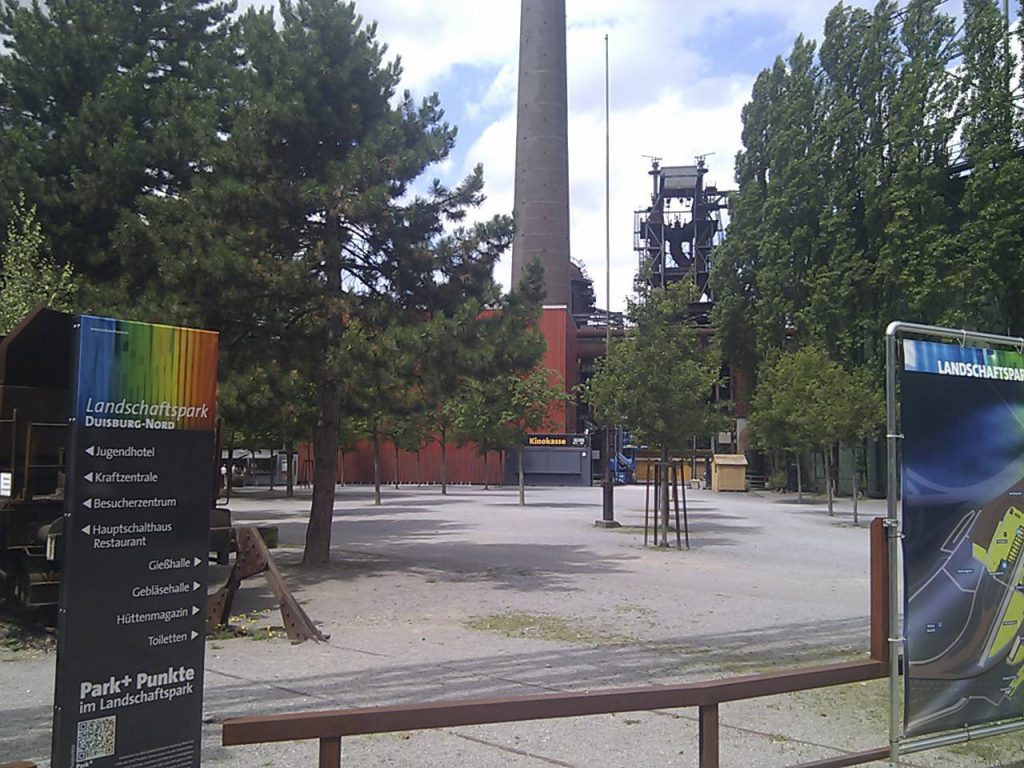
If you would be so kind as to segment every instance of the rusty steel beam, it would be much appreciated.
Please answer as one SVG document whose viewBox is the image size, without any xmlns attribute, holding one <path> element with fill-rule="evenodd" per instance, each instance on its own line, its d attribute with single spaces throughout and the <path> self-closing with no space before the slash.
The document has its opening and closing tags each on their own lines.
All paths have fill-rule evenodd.
<svg viewBox="0 0 1024 768">
<path fill-rule="evenodd" d="M 876 661 L 863 661 L 670 686 L 656 686 L 577 693 L 542 694 L 512 698 L 465 700 L 246 717 L 224 721 L 221 742 L 226 746 L 270 742 L 328 738 L 379 733 L 615 713 L 704 706 L 882 678 L 887 674 L 886 665 Z"/>
<path fill-rule="evenodd" d="M 884 518 L 874 518 L 870 525 L 870 658 L 884 663 L 889 664 L 889 641 L 890 625 L 888 609 L 888 601 L 889 561 L 887 535 Z"/>
<path fill-rule="evenodd" d="M 318 768 L 340 768 L 341 758 L 341 738 L 320 738 Z"/>
<path fill-rule="evenodd" d="M 717 704 L 699 707 L 699 734 L 698 738 L 699 750 L 699 768 L 719 768 L 719 714 Z"/>
</svg>

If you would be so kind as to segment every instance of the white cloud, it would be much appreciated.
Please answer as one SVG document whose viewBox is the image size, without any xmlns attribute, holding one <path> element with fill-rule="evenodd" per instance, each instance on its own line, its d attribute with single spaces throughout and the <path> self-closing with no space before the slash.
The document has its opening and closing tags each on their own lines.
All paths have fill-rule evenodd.
<svg viewBox="0 0 1024 768">
<path fill-rule="evenodd" d="M 610 204 L 611 308 L 623 310 L 639 260 L 633 249 L 633 211 L 649 204 L 651 187 L 649 155 L 662 157 L 666 164 L 691 164 L 696 154 L 711 154 L 709 179 L 725 189 L 731 185 L 733 158 L 739 146 L 740 110 L 749 96 L 752 75 L 694 77 L 688 89 L 672 71 L 704 72 L 711 68 L 697 53 L 679 46 L 666 58 L 666 48 L 650 45 L 648 31 L 658 23 L 658 3 L 630 14 L 623 11 L 620 3 L 598 2 L 587 5 L 584 13 L 573 17 L 573 7 L 585 8 L 569 0 L 567 42 L 569 106 L 569 153 L 572 256 L 585 264 L 602 307 L 606 291 L 604 29 L 597 22 L 611 23 L 609 54 L 611 89 Z M 506 65 L 491 87 L 506 95 L 504 112 L 466 151 L 466 168 L 483 161 L 489 198 L 487 213 L 510 212 L 513 198 L 515 141 L 514 66 Z M 511 258 L 507 253 L 495 275 L 506 288 L 510 284 Z"/>
<path fill-rule="evenodd" d="M 438 81 L 451 73 L 456 66 L 463 65 L 474 67 L 499 67 L 515 56 L 517 41 L 519 2 L 483 2 L 476 0 L 371 0 L 357 4 L 357 8 L 367 21 L 377 20 L 380 39 L 387 42 L 390 53 L 401 57 L 404 72 L 403 85 L 419 95 L 436 89 Z"/>
<path fill-rule="evenodd" d="M 638 263 L 633 248 L 633 211 L 650 203 L 649 155 L 659 156 L 668 165 L 691 164 L 696 154 L 710 154 L 708 180 L 725 189 L 732 187 L 733 161 L 740 147 L 740 113 L 758 69 L 769 66 L 777 54 L 785 55 L 798 32 L 819 40 L 825 16 L 836 0 L 675 0 L 567 0 L 571 254 L 585 263 L 601 305 L 605 299 L 604 34 L 610 36 L 611 101 L 611 259 L 612 309 L 622 309 Z M 520 0 L 362 0 L 356 7 L 366 20 L 377 20 L 380 39 L 388 44 L 391 55 L 401 55 L 404 70 L 403 85 L 419 95 L 439 89 L 443 106 L 463 113 L 457 160 L 451 173 L 461 176 L 480 161 L 484 164 L 488 198 L 479 217 L 512 211 L 515 149 L 515 108 Z M 507 287 L 509 283 L 510 255 L 506 255 L 495 276 Z M 745 29 L 743 39 L 722 37 L 729 29 Z M 476 88 L 464 88 L 466 72 L 480 80 Z M 722 36 L 721 45 L 707 46 L 708 35 Z M 442 166 L 431 173 L 445 175 L 448 169 Z M 853 4 L 870 6 L 869 0 L 858 0 Z M 779 32 L 787 42 L 779 49 Z M 446 90 L 460 86 L 458 96 Z"/>
<path fill-rule="evenodd" d="M 478 163 L 482 163 L 484 167 L 485 191 L 487 198 L 479 212 L 478 218 L 486 219 L 498 214 L 511 214 L 513 206 L 514 162 L 509 162 L 508 157 L 510 153 L 514 155 L 515 139 L 515 110 L 509 110 L 499 119 L 489 124 L 473 143 L 467 154 L 465 173 Z M 507 287 L 510 266 L 506 270 L 505 280 L 501 280 Z"/>
<path fill-rule="evenodd" d="M 473 119 L 477 119 L 487 110 L 501 110 L 510 108 L 515 106 L 518 78 L 517 57 L 502 64 L 498 73 L 490 83 L 482 99 L 467 105 L 467 115 Z"/>
</svg>

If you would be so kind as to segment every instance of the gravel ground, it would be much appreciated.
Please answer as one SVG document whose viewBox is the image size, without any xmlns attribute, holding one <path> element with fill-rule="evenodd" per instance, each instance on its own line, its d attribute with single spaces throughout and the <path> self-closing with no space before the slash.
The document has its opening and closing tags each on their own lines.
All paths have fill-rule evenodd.
<svg viewBox="0 0 1024 768">
<path fill-rule="evenodd" d="M 331 565 L 311 570 L 299 568 L 309 497 L 286 499 L 279 493 L 243 492 L 230 501 L 235 523 L 278 525 L 282 545 L 274 554 L 294 594 L 331 640 L 293 645 L 281 635 L 274 599 L 261 578 L 246 582 L 235 601 L 234 631 L 207 640 L 205 695 L 204 766 L 317 765 L 314 742 L 227 748 L 220 745 L 220 722 L 243 715 L 674 683 L 865 658 L 868 644 L 868 518 L 885 513 L 881 501 L 861 502 L 862 526 L 853 526 L 850 500 L 839 500 L 835 517 L 828 517 L 823 501 L 767 493 L 727 494 L 688 490 L 691 550 L 664 550 L 643 546 L 643 487 L 616 490 L 617 529 L 599 529 L 601 489 L 527 489 L 527 507 L 518 506 L 516 490 L 455 487 L 444 497 L 436 487 L 385 489 L 383 506 L 373 507 L 372 488 L 338 488 Z M 343 741 L 343 766 L 697 766 L 697 711 L 683 709 L 355 737 Z M 721 706 L 722 767 L 784 766 L 881 746 L 887 740 L 887 683 L 876 681 Z M 45 636 L 0 625 L 0 760 L 29 759 L 48 766 L 55 652 Z M 1023 768 L 1024 739 L 1017 734 L 909 756 L 902 765 Z M 210 584 L 222 583 L 228 569 L 214 567 Z"/>
</svg>

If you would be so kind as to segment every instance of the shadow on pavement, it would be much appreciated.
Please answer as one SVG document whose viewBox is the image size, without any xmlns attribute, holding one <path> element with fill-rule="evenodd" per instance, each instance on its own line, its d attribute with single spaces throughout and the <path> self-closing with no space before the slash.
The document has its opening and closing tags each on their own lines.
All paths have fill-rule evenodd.
<svg viewBox="0 0 1024 768">
<path fill-rule="evenodd" d="M 632 554 L 612 556 L 596 554 L 584 546 L 552 544 L 548 545 L 504 543 L 484 544 L 461 540 L 402 545 L 400 554 L 365 553 L 350 549 L 335 550 L 335 558 L 330 564 L 313 568 L 299 568 L 301 553 L 292 551 L 275 553 L 275 558 L 293 589 L 334 580 L 341 581 L 400 573 L 423 575 L 445 582 L 487 582 L 496 588 L 523 591 L 575 591 L 570 578 L 583 574 L 611 575 L 620 572 L 619 562 L 634 559 Z"/>
</svg>

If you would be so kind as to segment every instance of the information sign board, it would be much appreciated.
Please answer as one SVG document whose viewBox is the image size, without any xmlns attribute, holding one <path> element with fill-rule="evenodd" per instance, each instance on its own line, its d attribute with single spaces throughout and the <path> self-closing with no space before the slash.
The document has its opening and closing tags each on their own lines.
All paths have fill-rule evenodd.
<svg viewBox="0 0 1024 768">
<path fill-rule="evenodd" d="M 1018 717 L 1024 714 L 1024 393 L 1024 357 L 1019 352 L 904 339 L 901 402 L 903 522 L 905 660 L 905 733 L 911 736 Z"/>
<path fill-rule="evenodd" d="M 581 434 L 530 434 L 526 436 L 526 445 L 531 446 L 564 447 L 587 447 L 588 440 L 587 435 Z"/>
<path fill-rule="evenodd" d="M 75 325 L 72 410 L 69 444 L 52 763 L 54 767 L 183 768 L 200 765 L 205 608 L 213 468 L 217 335 L 210 332 L 84 316 Z"/>
</svg>

